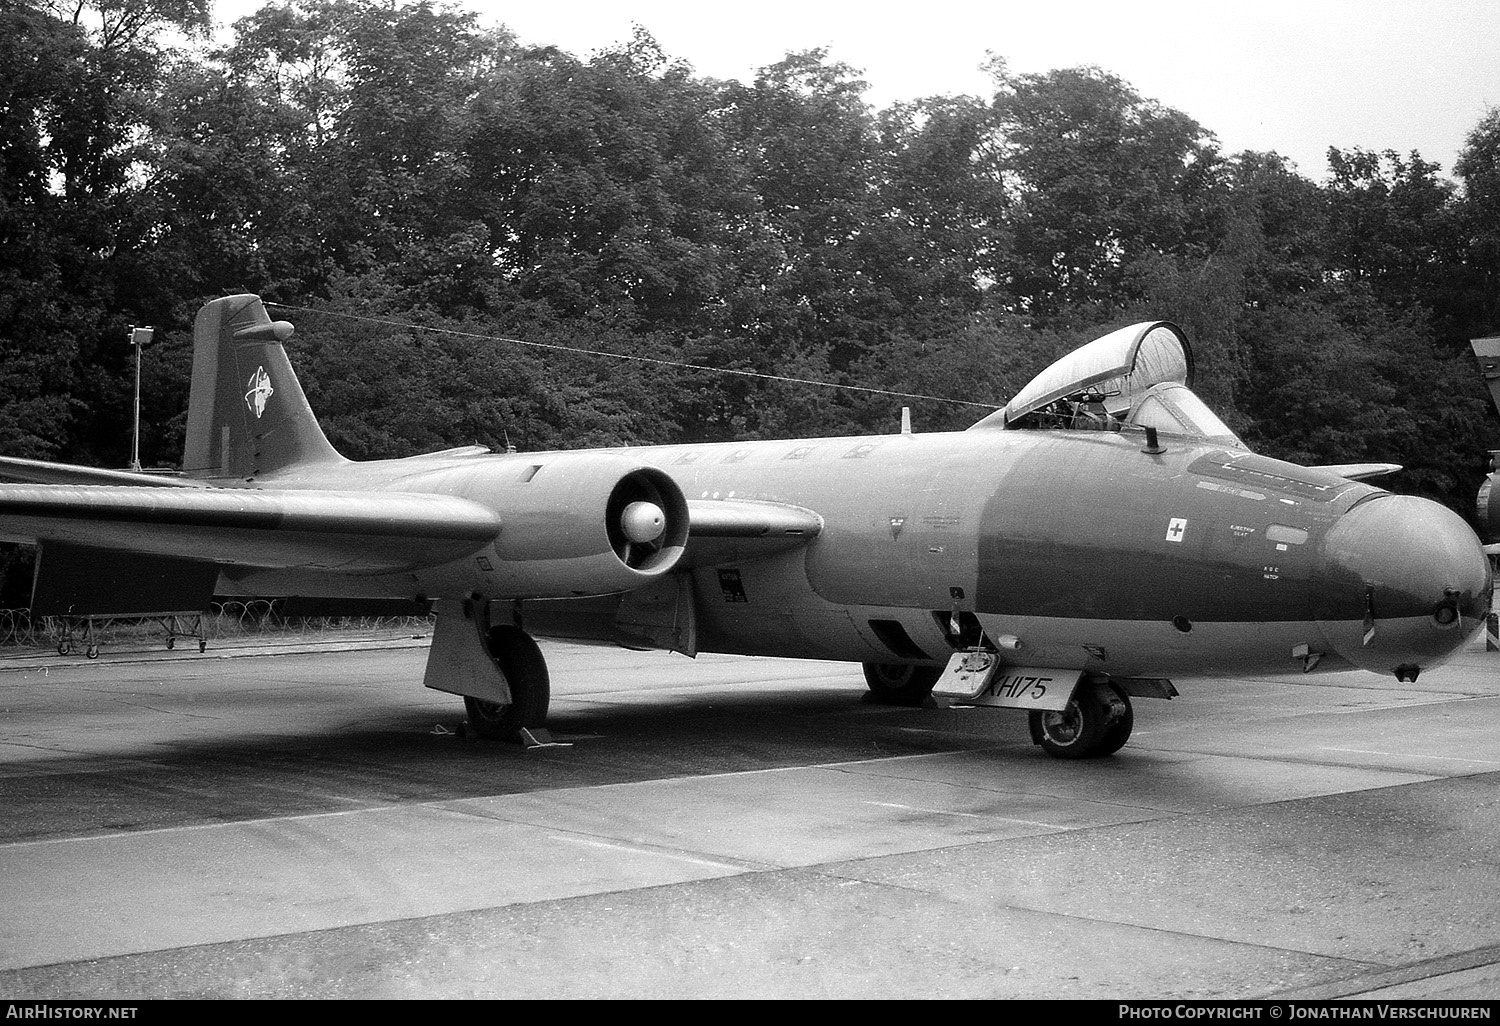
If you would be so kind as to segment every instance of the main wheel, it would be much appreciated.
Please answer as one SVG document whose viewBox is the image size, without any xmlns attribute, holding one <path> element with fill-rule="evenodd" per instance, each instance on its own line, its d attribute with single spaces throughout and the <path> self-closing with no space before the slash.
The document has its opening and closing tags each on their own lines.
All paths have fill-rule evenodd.
<svg viewBox="0 0 1500 1026">
<path fill-rule="evenodd" d="M 930 695 L 942 672 L 942 668 L 907 664 L 883 664 L 866 662 L 862 665 L 869 692 L 869 700 L 879 704 L 913 707 L 921 706 Z"/>
<path fill-rule="evenodd" d="M 469 725 L 481 736 L 494 739 L 514 740 L 521 728 L 539 728 L 544 725 L 550 700 L 550 679 L 542 652 L 532 638 L 519 628 L 506 625 L 493 628 L 489 637 L 490 655 L 506 680 L 511 692 L 511 704 L 503 704 L 470 697 L 464 699 Z"/>
<path fill-rule="evenodd" d="M 1133 728 L 1133 711 L 1127 696 L 1112 683 L 1081 684 L 1063 711 L 1032 711 L 1029 723 L 1032 741 L 1053 757 L 1071 759 L 1095 758 L 1113 754 L 1126 743 Z"/>
</svg>

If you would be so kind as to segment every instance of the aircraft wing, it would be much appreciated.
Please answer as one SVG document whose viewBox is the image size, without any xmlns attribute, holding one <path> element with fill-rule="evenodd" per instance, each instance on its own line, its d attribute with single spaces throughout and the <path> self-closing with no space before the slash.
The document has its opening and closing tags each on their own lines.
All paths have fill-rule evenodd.
<svg viewBox="0 0 1500 1026">
<path fill-rule="evenodd" d="M 420 493 L 150 487 L 106 485 L 34 485 L 0 484 L 0 539 L 21 542 L 49 541 L 222 564 L 277 569 L 316 569 L 363 575 L 407 570 L 444 563 L 474 553 L 496 539 L 501 519 L 492 509 L 458 497 Z"/>
<path fill-rule="evenodd" d="M 690 517 L 690 538 L 720 538 L 791 539 L 794 543 L 809 540 L 822 530 L 823 519 L 813 511 L 793 505 L 766 501 L 702 499 L 688 501 Z"/>
<path fill-rule="evenodd" d="M 1394 473 L 1402 469 L 1402 465 L 1389 463 L 1358 463 L 1352 464 L 1323 465 L 1313 468 L 1329 472 L 1351 480 L 1363 480 Z"/>
<path fill-rule="evenodd" d="M 686 554 L 679 566 L 686 568 L 757 558 L 806 544 L 819 534 L 823 527 L 823 518 L 814 511 L 794 505 L 770 501 L 735 499 L 697 499 L 688 501 L 690 527 Z"/>
<path fill-rule="evenodd" d="M 424 493 L 372 491 L 276 490 L 217 488 L 127 472 L 0 458 L 0 476 L 26 474 L 74 483 L 0 484 L 0 540 L 25 543 L 47 541 L 227 565 L 275 569 L 315 569 L 362 575 L 403 571 L 444 563 L 474 553 L 497 539 L 502 518 L 488 507 L 458 497 Z M 773 501 L 701 499 L 689 502 L 690 530 L 686 565 L 712 565 L 726 560 L 756 558 L 807 543 L 821 531 L 824 520 L 812 510 Z"/>
</svg>

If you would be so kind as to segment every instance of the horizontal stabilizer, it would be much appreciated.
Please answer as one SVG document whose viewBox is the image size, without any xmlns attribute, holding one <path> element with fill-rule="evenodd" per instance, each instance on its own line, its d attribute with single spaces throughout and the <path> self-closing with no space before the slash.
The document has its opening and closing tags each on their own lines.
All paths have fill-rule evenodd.
<svg viewBox="0 0 1500 1026">
<path fill-rule="evenodd" d="M 1313 468 L 1331 473 L 1350 480 L 1363 480 L 1382 476 L 1397 472 L 1403 469 L 1402 465 L 1389 463 L 1355 463 L 1349 464 L 1324 465 Z"/>
<path fill-rule="evenodd" d="M 140 471 L 114 470 L 10 457 L 0 457 L 0 480 L 18 481 L 48 484 L 122 485 L 148 487 L 203 487 L 200 483 L 187 480 L 174 472 L 161 473 Z"/>
<path fill-rule="evenodd" d="M 432 494 L 327 491 L 50 485 L 0 485 L 0 538 L 20 542 L 54 541 L 258 568 L 337 570 L 344 573 L 372 574 L 415 569 L 459 559 L 495 541 L 501 526 L 496 512 L 466 499 Z"/>
</svg>

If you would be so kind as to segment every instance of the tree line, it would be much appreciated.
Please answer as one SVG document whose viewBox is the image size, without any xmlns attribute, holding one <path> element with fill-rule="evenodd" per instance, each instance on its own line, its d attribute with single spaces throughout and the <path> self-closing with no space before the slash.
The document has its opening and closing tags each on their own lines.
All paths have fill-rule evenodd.
<svg viewBox="0 0 1500 1026">
<path fill-rule="evenodd" d="M 1476 123 L 1450 178 L 1419 154 L 1332 149 L 1320 184 L 1273 152 L 1223 153 L 1211 130 L 1097 67 L 1019 74 L 992 58 L 989 96 L 938 96 L 875 110 L 857 71 L 817 51 L 790 54 L 745 82 L 707 78 L 665 53 L 646 30 L 586 58 L 525 40 L 444 2 L 271 2 L 213 42 L 208 0 L 22 0 L 0 11 L 0 453 L 117 467 L 129 458 L 134 368 L 128 326 L 155 324 L 160 342 L 144 355 L 141 453 L 145 464 L 174 465 L 181 455 L 194 311 L 210 297 L 247 290 L 294 309 L 293 363 L 333 443 L 353 459 L 475 443 L 536 449 L 896 430 L 900 405 L 912 405 L 918 431 L 966 427 L 984 409 L 775 380 L 808 379 L 999 405 L 1052 358 L 1119 324 L 1162 317 L 1182 324 L 1195 344 L 1201 394 L 1255 450 L 1301 462 L 1395 461 L 1409 468 L 1392 484 L 1467 510 L 1499 431 L 1466 343 L 1500 331 L 1500 111 Z M 599 349 L 638 359 L 603 359 L 574 352 Z"/>
</svg>

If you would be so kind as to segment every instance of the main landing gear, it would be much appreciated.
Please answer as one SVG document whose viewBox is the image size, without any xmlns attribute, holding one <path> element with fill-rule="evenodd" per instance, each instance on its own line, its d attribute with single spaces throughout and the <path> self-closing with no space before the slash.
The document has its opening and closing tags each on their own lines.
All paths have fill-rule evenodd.
<svg viewBox="0 0 1500 1026">
<path fill-rule="evenodd" d="M 1063 711 L 1031 711 L 1029 715 L 1030 732 L 1033 742 L 1054 757 L 1068 759 L 1096 758 L 1113 754 L 1127 742 L 1133 728 L 1133 711 L 1128 696 L 1111 682 L 1086 680 L 1080 683 Z"/>
<path fill-rule="evenodd" d="M 512 701 L 507 705 L 465 695 L 464 702 L 469 725 L 480 736 L 491 739 L 516 740 L 522 729 L 537 730 L 544 726 L 550 700 L 550 679 L 543 655 L 534 640 L 517 626 L 502 625 L 491 628 L 488 638 L 490 657 L 509 686 Z"/>
<path fill-rule="evenodd" d="M 489 604 L 478 601 L 440 603 L 424 681 L 425 686 L 464 697 L 468 729 L 480 737 L 518 742 L 530 748 L 549 744 L 544 728 L 550 700 L 550 680 L 545 660 L 535 641 L 516 624 L 491 621 Z"/>
</svg>

